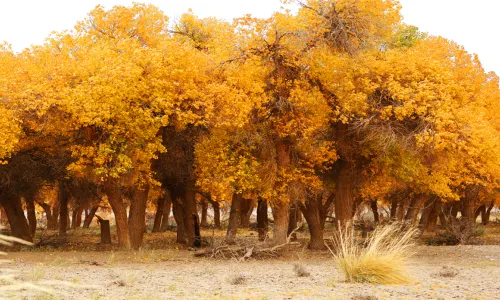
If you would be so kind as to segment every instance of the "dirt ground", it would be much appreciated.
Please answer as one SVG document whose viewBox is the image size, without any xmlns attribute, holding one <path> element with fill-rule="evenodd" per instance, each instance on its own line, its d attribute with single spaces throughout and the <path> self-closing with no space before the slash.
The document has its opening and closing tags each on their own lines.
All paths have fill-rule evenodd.
<svg viewBox="0 0 500 300">
<path fill-rule="evenodd" d="M 3 292 L 4 297 L 14 299 L 367 299 L 500 299 L 500 246 L 490 245 L 486 246 L 419 246 L 407 271 L 414 281 L 409 285 L 391 286 L 346 283 L 342 275 L 336 271 L 330 255 L 326 252 L 297 251 L 276 259 L 240 262 L 236 260 L 212 260 L 204 258 L 195 258 L 189 251 L 172 248 L 165 250 L 143 250 L 135 252 L 93 251 L 24 251 L 9 253 L 7 262 L 1 266 L 3 270 L 11 269 L 19 280 L 28 281 L 45 287 L 52 286 L 53 294 L 30 290 Z M 294 271 L 294 264 L 301 264 L 311 275 L 306 277 L 298 277 Z M 456 272 L 442 272 L 446 266 L 452 266 Z"/>
</svg>

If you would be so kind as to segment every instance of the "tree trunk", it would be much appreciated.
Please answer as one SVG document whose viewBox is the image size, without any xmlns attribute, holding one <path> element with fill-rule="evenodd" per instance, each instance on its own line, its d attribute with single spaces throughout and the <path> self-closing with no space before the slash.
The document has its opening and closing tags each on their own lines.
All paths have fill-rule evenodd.
<svg viewBox="0 0 500 300">
<path fill-rule="evenodd" d="M 323 250 L 326 248 L 324 242 L 323 234 L 324 226 L 326 219 L 327 213 L 334 199 L 334 194 L 331 194 L 327 199 L 325 204 L 322 203 L 322 196 L 320 195 L 309 197 L 306 200 L 304 204 L 298 203 L 299 207 L 307 222 L 310 235 L 309 249 L 313 250 Z"/>
<path fill-rule="evenodd" d="M 439 216 L 441 212 L 442 203 L 440 199 L 436 199 L 433 204 L 429 216 L 426 228 L 425 229 L 431 232 L 435 232 L 437 225 L 437 221 Z"/>
<path fill-rule="evenodd" d="M 93 206 L 92 207 L 89 212 L 84 221 L 84 228 L 89 228 L 96 213 L 99 207 L 99 205 L 97 204 Z"/>
<path fill-rule="evenodd" d="M 478 193 L 478 187 L 468 187 L 465 192 L 465 196 L 462 199 L 462 217 L 464 224 L 464 228 L 467 232 L 471 233 L 475 225 L 475 220 L 474 216 L 475 216 L 474 212 L 475 212 L 476 201 Z"/>
<path fill-rule="evenodd" d="M 168 228 L 169 224 L 170 213 L 171 211 L 172 202 L 170 193 L 167 192 L 164 196 L 164 204 L 162 220 L 160 230 L 162 232 L 166 232 Z"/>
<path fill-rule="evenodd" d="M 258 199 L 257 216 L 257 226 L 259 238 L 259 241 L 264 241 L 268 231 L 268 210 L 267 201 L 260 198 Z"/>
<path fill-rule="evenodd" d="M 489 224 L 490 219 L 490 215 L 492 210 L 494 206 L 494 201 L 492 201 L 486 211 L 483 218 L 482 219 L 482 224 L 485 225 L 485 226 Z"/>
<path fill-rule="evenodd" d="M 295 203 L 290 205 L 289 220 L 289 222 L 287 234 L 289 237 L 291 233 L 292 234 L 291 239 L 294 240 L 298 239 L 297 238 L 297 236 L 295 232 L 293 234 L 292 233 L 298 226 L 298 218 L 297 216 L 299 212 L 300 214 L 298 207 L 297 209 L 297 205 Z"/>
<path fill-rule="evenodd" d="M 397 217 L 396 216 L 398 205 L 398 201 L 399 199 L 394 195 L 392 196 L 391 197 L 391 202 L 390 219 L 394 221 L 395 221 Z"/>
<path fill-rule="evenodd" d="M 154 223 L 153 225 L 152 232 L 160 232 L 161 225 L 165 203 L 165 196 L 160 196 L 157 200 L 157 209 L 155 215 Z M 165 192 L 166 195 L 169 192 Z"/>
<path fill-rule="evenodd" d="M 354 202 L 352 193 L 354 186 L 354 169 L 355 167 L 353 162 L 343 161 L 339 161 L 340 167 L 340 171 L 338 177 L 336 186 L 335 199 L 335 213 L 337 222 L 342 226 L 343 226 L 352 220 L 354 214 L 353 207 Z"/>
<path fill-rule="evenodd" d="M 219 202 L 215 201 L 214 201 L 211 203 L 214 211 L 214 224 L 215 228 L 220 229 L 221 229 L 220 212 L 220 206 Z"/>
<path fill-rule="evenodd" d="M 237 233 L 239 223 L 240 219 L 242 202 L 242 194 L 240 193 L 233 193 L 230 213 L 228 227 L 226 235 L 226 239 L 225 239 L 228 244 L 234 244 L 234 240 Z"/>
<path fill-rule="evenodd" d="M 415 224 L 416 221 L 423 204 L 424 204 L 427 197 L 424 195 L 417 195 L 411 201 L 409 206 L 405 217 L 405 221 L 410 223 L 411 224 Z"/>
<path fill-rule="evenodd" d="M 27 208 L 28 221 L 31 235 L 34 236 L 36 231 L 37 225 L 36 213 L 35 208 L 35 204 L 33 199 L 25 199 Z"/>
<path fill-rule="evenodd" d="M 196 235 L 196 228 L 199 227 L 199 220 L 197 212 L 197 208 L 195 196 L 194 183 L 189 183 L 186 187 L 184 197 L 184 210 L 185 212 L 184 221 L 188 245 L 198 247 L 201 243 L 200 237 Z"/>
<path fill-rule="evenodd" d="M 419 228 L 421 232 L 424 232 L 427 227 L 429 219 L 430 214 L 433 209 L 434 203 L 434 201 L 430 200 L 424 204 L 424 208 L 422 212 L 419 224 Z"/>
<path fill-rule="evenodd" d="M 7 215 L 4 208 L 0 204 L 0 224 L 4 226 L 8 224 L 8 220 Z"/>
<path fill-rule="evenodd" d="M 242 202 L 242 207 L 240 215 L 240 227 L 243 228 L 248 228 L 250 225 L 250 219 L 256 204 L 256 201 L 252 199 L 243 199 Z"/>
<path fill-rule="evenodd" d="M 120 247 L 126 249 L 130 249 L 131 245 L 129 235 L 129 227 L 127 217 L 126 207 L 124 203 L 122 198 L 122 194 L 120 190 L 120 186 L 112 180 L 104 182 L 104 191 L 107 196 L 115 217 L 116 227 L 118 242 Z"/>
<path fill-rule="evenodd" d="M 200 203 L 201 205 L 201 219 L 200 226 L 203 227 L 207 227 L 209 226 L 208 221 L 208 202 L 206 199 L 202 199 Z"/>
<path fill-rule="evenodd" d="M 130 244 L 131 248 L 137 250 L 142 245 L 144 233 L 146 229 L 145 221 L 146 215 L 146 208 L 149 192 L 149 186 L 145 185 L 147 186 L 137 188 L 134 193 L 134 198 L 131 204 L 130 208 L 128 221 L 129 233 Z"/>
<path fill-rule="evenodd" d="M 60 210 L 60 206 L 59 197 L 57 197 L 54 202 L 53 204 L 52 211 L 52 215 L 54 223 L 55 224 L 53 230 L 58 229 L 59 223 Z"/>
<path fill-rule="evenodd" d="M 288 230 L 289 220 L 290 204 L 289 202 L 281 201 L 277 200 L 279 201 L 272 206 L 272 210 L 274 222 L 273 233 L 273 243 L 278 244 L 282 244 L 286 243 L 288 235 L 287 236 Z"/>
<path fill-rule="evenodd" d="M 455 201 L 452 205 L 450 214 L 453 219 L 456 219 L 458 214 L 458 213 L 461 209 L 462 204 L 461 201 Z"/>
<path fill-rule="evenodd" d="M 370 200 L 370 205 L 372 212 L 374 216 L 374 221 L 377 225 L 380 221 L 380 219 L 377 205 L 377 201 L 375 200 L 371 201 Z"/>
<path fill-rule="evenodd" d="M 57 223 L 54 219 L 50 205 L 49 205 L 46 203 L 42 202 L 38 202 L 39 205 L 41 206 L 45 213 L 47 221 L 47 229 L 56 229 L 57 227 Z"/>
<path fill-rule="evenodd" d="M 173 212 L 174 218 L 176 222 L 177 232 L 176 242 L 180 244 L 186 244 L 186 238 L 184 220 L 184 214 L 185 216 L 184 209 L 182 204 L 182 200 L 178 196 L 178 188 L 171 187 L 169 189 L 173 206 Z"/>
<path fill-rule="evenodd" d="M 58 186 L 59 190 L 58 192 L 59 206 L 59 235 L 63 236 L 66 235 L 67 229 L 69 224 L 68 221 L 69 216 L 68 211 L 69 194 L 67 184 L 65 181 L 60 181 Z"/>
<path fill-rule="evenodd" d="M 17 197 L 10 197 L 6 199 L 2 199 L 2 205 L 5 210 L 11 230 L 12 235 L 18 238 L 28 241 L 32 242 L 33 240 L 30 230 L 30 228 L 24 214 L 21 203 L 21 199 Z"/>
</svg>

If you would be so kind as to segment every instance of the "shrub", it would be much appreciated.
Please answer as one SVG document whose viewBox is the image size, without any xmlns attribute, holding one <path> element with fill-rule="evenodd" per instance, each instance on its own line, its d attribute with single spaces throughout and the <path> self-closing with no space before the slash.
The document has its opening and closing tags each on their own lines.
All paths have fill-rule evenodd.
<svg viewBox="0 0 500 300">
<path fill-rule="evenodd" d="M 354 282 L 381 284 L 402 284 L 409 283 L 409 279 L 405 272 L 405 267 L 409 258 L 413 255 L 415 237 L 418 232 L 416 228 L 403 227 L 397 224 L 391 224 L 393 225 L 381 226 L 374 230 L 364 243 L 359 241 L 352 226 L 346 226 L 342 228 L 332 240 L 337 252 L 331 251 L 338 268 L 345 276 L 347 281 Z"/>
<path fill-rule="evenodd" d="M 228 279 L 228 280 L 230 284 L 235 285 L 241 285 L 245 283 L 247 279 L 246 278 L 243 274 L 236 274 L 232 276 Z"/>
<path fill-rule="evenodd" d="M 304 266 L 299 264 L 295 264 L 294 267 L 294 271 L 298 278 L 299 277 L 308 277 L 310 276 L 310 272 L 308 271 L 307 270 Z"/>
</svg>

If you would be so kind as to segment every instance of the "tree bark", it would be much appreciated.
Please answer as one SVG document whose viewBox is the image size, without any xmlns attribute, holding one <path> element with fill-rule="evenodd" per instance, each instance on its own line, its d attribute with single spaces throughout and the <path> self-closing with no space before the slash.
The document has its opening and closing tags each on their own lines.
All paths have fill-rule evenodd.
<svg viewBox="0 0 500 300">
<path fill-rule="evenodd" d="M 490 220 L 490 216 L 491 212 L 494 207 L 494 201 L 492 201 L 486 211 L 484 215 L 484 218 L 482 218 L 482 224 L 486 226 L 487 225 L 488 225 Z"/>
<path fill-rule="evenodd" d="M 186 244 L 187 241 L 186 238 L 184 220 L 184 214 L 185 216 L 184 209 L 182 204 L 182 200 L 178 196 L 178 190 L 177 188 L 171 187 L 169 189 L 173 206 L 173 212 L 174 218 L 176 222 L 177 231 L 176 242 L 180 244 Z"/>
<path fill-rule="evenodd" d="M 235 237 L 237 233 L 241 213 L 242 201 L 243 201 L 241 193 L 233 193 L 230 214 L 228 227 L 225 240 L 229 244 L 234 244 Z"/>
<path fill-rule="evenodd" d="M 115 217 L 116 227 L 118 242 L 120 247 L 126 249 L 130 249 L 131 245 L 129 235 L 129 227 L 127 217 L 126 207 L 123 201 L 121 192 L 118 183 L 113 180 L 109 180 L 104 183 L 104 191 L 107 196 Z"/>
<path fill-rule="evenodd" d="M 292 234 L 291 239 L 294 240 L 298 239 L 297 238 L 297 236 L 295 232 L 293 234 L 292 233 L 298 226 L 298 218 L 297 216 L 300 212 L 296 204 L 294 203 L 290 205 L 289 220 L 289 222 L 287 234 L 289 237 L 291 233 Z"/>
<path fill-rule="evenodd" d="M 330 207 L 334 200 L 335 194 L 332 193 L 326 200 L 325 204 L 322 203 L 322 196 L 320 195 L 309 197 L 306 200 L 304 204 L 298 203 L 299 207 L 307 222 L 310 235 L 310 241 L 308 246 L 312 250 L 324 250 L 326 247 L 324 243 L 323 232 L 327 214 Z"/>
<path fill-rule="evenodd" d="M 157 199 L 157 207 L 155 215 L 154 223 L 153 225 L 152 232 L 160 232 L 161 225 L 165 203 L 165 198 L 166 197 L 162 196 Z M 165 194 L 167 193 L 166 191 Z"/>
<path fill-rule="evenodd" d="M 27 208 L 28 221 L 31 235 L 34 236 L 36 231 L 37 225 L 36 213 L 35 208 L 35 204 L 33 199 L 25 199 Z"/>
<path fill-rule="evenodd" d="M 56 229 L 57 227 L 57 223 L 54 219 L 50 205 L 49 205 L 46 203 L 42 202 L 38 202 L 39 205 L 41 206 L 45 213 L 47 221 L 47 229 Z"/>
<path fill-rule="evenodd" d="M 405 217 L 405 221 L 410 223 L 414 225 L 416 221 L 423 204 L 424 204 L 427 197 L 424 195 L 417 195 L 411 201 L 409 206 Z"/>
<path fill-rule="evenodd" d="M 214 213 L 214 227 L 218 229 L 221 229 L 220 212 L 220 203 L 216 201 L 212 201 L 211 203 Z"/>
<path fill-rule="evenodd" d="M 67 185 L 68 184 L 64 181 L 60 181 L 58 186 L 59 190 L 58 192 L 59 206 L 59 235 L 63 236 L 66 235 L 67 229 L 69 224 L 68 221 L 69 216 L 68 211 L 69 193 Z"/>
<path fill-rule="evenodd" d="M 240 215 L 240 227 L 243 228 L 248 228 L 250 225 L 250 219 L 256 204 L 256 201 L 252 199 L 244 199 L 243 198 L 241 207 L 242 207 Z"/>
<path fill-rule="evenodd" d="M 33 240 L 29 225 L 23 211 L 20 198 L 13 196 L 15 197 L 10 197 L 2 199 L 2 205 L 5 210 L 11 230 L 13 236 L 28 241 L 32 242 Z"/>
<path fill-rule="evenodd" d="M 462 218 L 464 222 L 465 230 L 468 232 L 472 232 L 476 222 L 475 221 L 474 215 L 475 210 L 476 202 L 478 194 L 478 187 L 468 187 L 465 192 L 465 196 L 462 199 Z"/>
<path fill-rule="evenodd" d="M 289 202 L 281 201 L 277 200 L 279 201 L 272 206 L 272 210 L 274 222 L 273 233 L 273 242 L 276 244 L 282 244 L 286 242 L 288 235 L 287 236 L 288 230 L 289 220 L 290 204 Z"/>
<path fill-rule="evenodd" d="M 208 212 L 208 202 L 206 199 L 202 199 L 201 202 L 201 219 L 200 226 L 204 227 L 208 227 L 209 226 L 207 218 Z"/>
<path fill-rule="evenodd" d="M 258 199 L 257 216 L 257 227 L 258 231 L 259 241 L 264 241 L 268 231 L 268 210 L 267 201 L 260 198 Z"/>
<path fill-rule="evenodd" d="M 436 230 L 438 218 L 441 212 L 442 203 L 440 199 L 436 199 L 429 214 L 429 216 L 428 221 L 426 226 L 426 230 L 433 232 Z"/>
<path fill-rule="evenodd" d="M 391 205 L 390 216 L 391 220 L 395 221 L 397 217 L 396 217 L 398 205 L 398 201 L 399 199 L 394 195 L 392 195 L 391 198 Z"/>
<path fill-rule="evenodd" d="M 169 224 L 170 213 L 171 211 L 172 202 L 170 193 L 166 192 L 164 196 L 164 205 L 162 218 L 160 230 L 162 232 L 166 232 L 168 228 Z"/>
<path fill-rule="evenodd" d="M 354 173 L 354 169 L 355 167 L 353 162 L 343 161 L 339 161 L 340 169 L 338 177 L 336 186 L 335 199 L 335 213 L 337 222 L 342 226 L 346 225 L 346 224 L 352 220 L 354 213 L 353 206 L 354 202 L 353 199 Z"/>
<path fill-rule="evenodd" d="M 195 196 L 194 183 L 191 182 L 187 184 L 185 191 L 184 206 L 185 215 L 184 217 L 184 221 L 188 245 L 197 247 L 201 242 L 200 237 L 196 235 L 196 228 L 199 227 L 199 220 L 197 212 L 197 208 Z"/>
<path fill-rule="evenodd" d="M 146 229 L 145 222 L 147 201 L 149 193 L 149 186 L 145 185 L 147 186 L 137 188 L 134 193 L 134 198 L 131 204 L 129 214 L 128 223 L 130 244 L 131 248 L 137 250 L 142 245 L 144 233 Z"/>
<path fill-rule="evenodd" d="M 371 201 L 370 200 L 370 205 L 372 212 L 374 216 L 374 221 L 377 225 L 380 221 L 380 218 L 377 205 L 377 201 L 375 200 Z"/>
<path fill-rule="evenodd" d="M 84 221 L 84 228 L 89 228 L 96 213 L 99 208 L 99 205 L 97 204 L 95 205 L 93 205 L 89 212 Z"/>
</svg>

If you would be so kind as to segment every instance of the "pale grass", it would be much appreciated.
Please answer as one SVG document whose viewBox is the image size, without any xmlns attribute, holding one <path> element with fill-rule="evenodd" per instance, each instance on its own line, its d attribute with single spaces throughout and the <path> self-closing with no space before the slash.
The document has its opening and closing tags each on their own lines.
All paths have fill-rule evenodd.
<svg viewBox="0 0 500 300">
<path fill-rule="evenodd" d="M 379 284 L 406 284 L 410 282 L 410 278 L 406 275 L 406 268 L 409 258 L 414 254 L 415 244 L 415 237 L 418 231 L 416 228 L 411 228 L 405 227 L 400 224 L 391 224 L 393 225 L 380 226 L 375 229 L 365 242 L 359 240 L 353 227 L 348 225 L 341 228 L 337 234 L 332 238 L 336 252 L 331 251 L 338 269 L 345 275 L 347 281 L 352 282 Z"/>
</svg>

